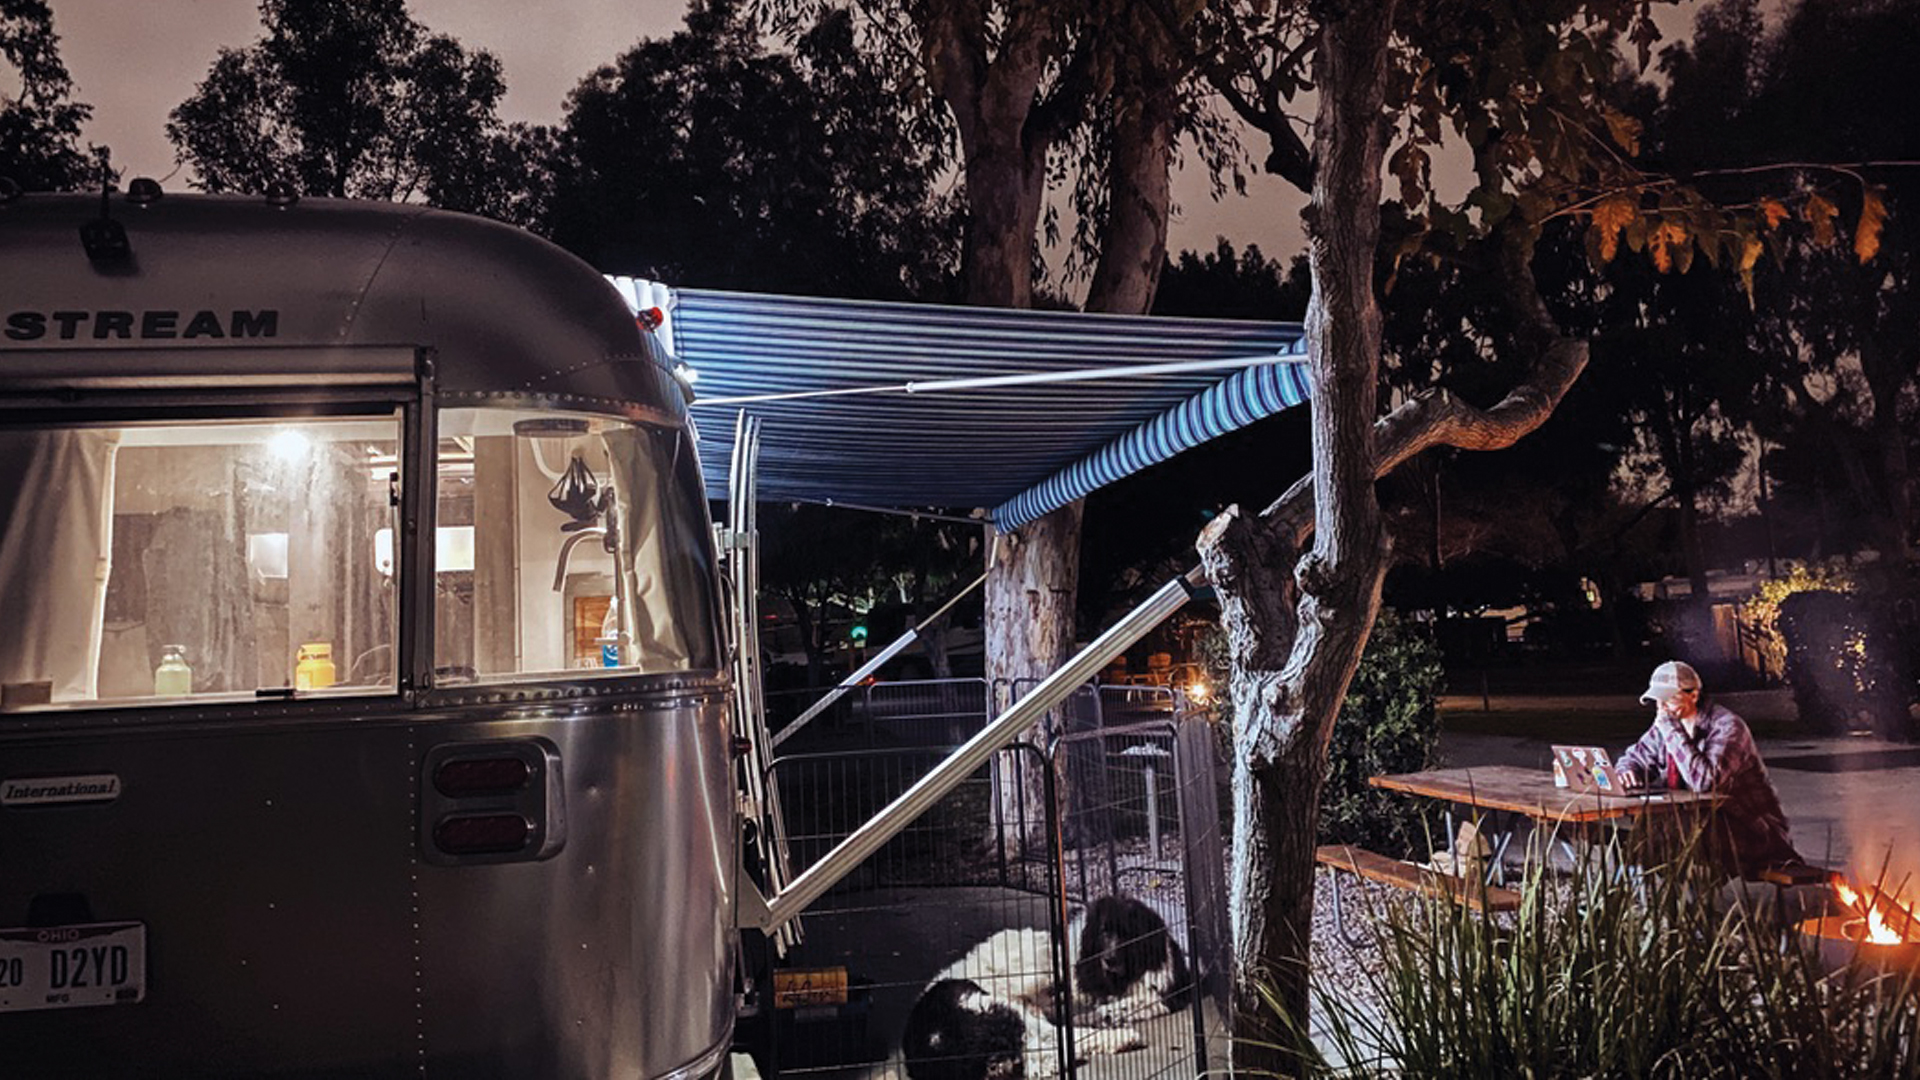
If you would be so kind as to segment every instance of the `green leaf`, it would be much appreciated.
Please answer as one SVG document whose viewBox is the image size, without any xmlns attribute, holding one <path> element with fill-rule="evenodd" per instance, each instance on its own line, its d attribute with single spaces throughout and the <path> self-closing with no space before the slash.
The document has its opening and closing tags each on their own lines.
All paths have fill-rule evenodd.
<svg viewBox="0 0 1920 1080">
<path fill-rule="evenodd" d="M 1530 187 L 1519 194 L 1516 200 L 1517 208 L 1524 219 L 1530 222 L 1542 222 L 1556 209 L 1555 199 L 1543 192 Z"/>
<path fill-rule="evenodd" d="M 1510 214 L 1516 204 L 1514 198 L 1506 193 L 1482 187 L 1477 189 L 1468 197 L 1467 204 L 1481 210 L 1481 226 L 1489 228 L 1496 226 Z"/>
<path fill-rule="evenodd" d="M 1610 107 L 1603 107 L 1603 116 L 1610 135 L 1616 144 L 1629 155 L 1637 155 L 1639 151 L 1639 140 L 1642 126 L 1639 120 L 1618 111 Z"/>
<path fill-rule="evenodd" d="M 1701 252 L 1706 258 L 1711 268 L 1717 271 L 1721 266 L 1722 245 L 1727 242 L 1728 236 L 1717 231 L 1710 232 L 1696 231 L 1695 236 Z"/>
<path fill-rule="evenodd" d="M 1420 206 L 1426 199 L 1429 158 L 1425 151 L 1411 142 L 1406 142 L 1389 158 L 1388 171 L 1399 180 L 1402 203 L 1410 209 Z"/>
<path fill-rule="evenodd" d="M 1435 206 L 1431 212 L 1432 230 L 1450 237 L 1457 246 L 1464 246 L 1473 238 L 1475 231 L 1467 215 L 1447 207 Z"/>
</svg>

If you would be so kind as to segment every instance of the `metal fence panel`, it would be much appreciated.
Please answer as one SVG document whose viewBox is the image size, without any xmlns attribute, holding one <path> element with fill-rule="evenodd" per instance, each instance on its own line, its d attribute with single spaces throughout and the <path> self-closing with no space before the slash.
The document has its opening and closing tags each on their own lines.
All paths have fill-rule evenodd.
<svg viewBox="0 0 1920 1080">
<path fill-rule="evenodd" d="M 1052 984 L 1059 1005 L 1037 1029 L 1058 1043 L 1048 1054 L 1027 1047 L 1025 1070 L 1030 1080 L 1052 1075 L 1117 1080 L 1196 1076 L 1208 1068 L 1206 1031 L 1217 1029 L 1225 994 L 1227 943 L 1217 741 L 1207 721 L 1181 717 L 1179 696 L 1160 687 L 1087 687 L 1064 703 L 1041 729 L 1052 741 L 1051 755 L 1025 745 L 1007 749 L 807 910 L 807 940 L 789 957 L 787 973 L 764 976 L 788 989 L 742 1019 L 742 1041 L 756 1046 L 763 1071 L 909 1080 L 912 1068 L 900 1048 L 910 1015 L 936 976 L 962 973 L 999 995 Z M 988 720 L 989 686 L 978 679 L 866 686 L 831 724 L 790 744 L 824 747 L 775 762 L 795 872 L 803 871 L 934 766 Z M 1066 974 L 1081 946 L 1075 923 L 1097 899 L 1111 895 L 1137 899 L 1163 920 L 1201 989 L 1182 1012 L 1125 1018 L 1080 999 Z"/>
</svg>

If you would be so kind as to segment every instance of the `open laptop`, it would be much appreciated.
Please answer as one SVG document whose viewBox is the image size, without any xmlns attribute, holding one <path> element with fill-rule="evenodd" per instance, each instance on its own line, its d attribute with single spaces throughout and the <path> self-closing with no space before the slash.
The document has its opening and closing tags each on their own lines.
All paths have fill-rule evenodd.
<svg viewBox="0 0 1920 1080">
<path fill-rule="evenodd" d="M 1623 772 L 1614 764 L 1610 755 L 1603 747 L 1591 746 L 1552 745 L 1554 779 L 1556 786 L 1578 791 L 1606 795 L 1624 795 L 1642 790 L 1629 785 Z"/>
</svg>

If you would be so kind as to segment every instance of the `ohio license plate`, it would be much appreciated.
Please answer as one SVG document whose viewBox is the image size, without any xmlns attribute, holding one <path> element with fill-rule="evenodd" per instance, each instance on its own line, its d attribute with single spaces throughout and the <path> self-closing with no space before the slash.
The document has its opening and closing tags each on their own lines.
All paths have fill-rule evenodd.
<svg viewBox="0 0 1920 1080">
<path fill-rule="evenodd" d="M 0 1012 L 128 1004 L 144 998 L 145 925 L 137 922 L 119 922 L 0 930 Z"/>
</svg>

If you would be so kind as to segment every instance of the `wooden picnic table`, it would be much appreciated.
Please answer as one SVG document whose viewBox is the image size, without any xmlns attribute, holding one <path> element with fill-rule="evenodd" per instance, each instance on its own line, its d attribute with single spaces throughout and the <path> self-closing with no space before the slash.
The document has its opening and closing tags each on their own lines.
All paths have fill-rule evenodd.
<svg viewBox="0 0 1920 1080">
<path fill-rule="evenodd" d="M 1616 826 L 1636 818 L 1667 821 L 1692 819 L 1693 812 L 1709 811 L 1726 797 L 1720 793 L 1670 790 L 1614 795 L 1556 787 L 1550 769 L 1492 765 L 1370 777 L 1371 785 L 1447 802 L 1447 841 L 1450 847 L 1456 834 L 1453 807 L 1467 807 L 1490 818 L 1487 878 L 1491 883 L 1505 881 L 1505 859 L 1512 842 L 1522 830 L 1520 818 L 1553 828 L 1550 834 L 1570 860 L 1575 857 L 1567 836 L 1561 833 L 1558 826 L 1606 822 Z"/>
<path fill-rule="evenodd" d="M 1718 793 L 1677 790 L 1619 795 L 1606 795 L 1556 787 L 1551 772 L 1544 768 L 1492 765 L 1377 776 L 1370 778 L 1371 785 L 1480 809 L 1515 813 L 1543 822 L 1578 823 L 1670 812 L 1690 807 L 1710 807 L 1726 798 Z"/>
</svg>

